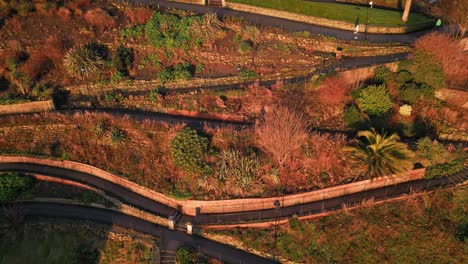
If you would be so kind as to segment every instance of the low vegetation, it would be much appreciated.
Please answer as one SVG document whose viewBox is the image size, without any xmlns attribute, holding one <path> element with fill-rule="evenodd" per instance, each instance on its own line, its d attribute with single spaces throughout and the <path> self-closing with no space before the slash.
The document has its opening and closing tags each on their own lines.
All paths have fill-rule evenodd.
<svg viewBox="0 0 468 264">
<path fill-rule="evenodd" d="M 374 205 L 371 201 L 361 208 L 332 214 L 328 216 L 307 221 L 290 220 L 288 225 L 279 227 L 277 243 L 275 243 L 275 232 L 273 227 L 269 229 L 239 229 L 232 231 L 208 231 L 233 237 L 241 241 L 247 247 L 262 251 L 272 256 L 277 255 L 298 263 L 373 263 L 385 261 L 393 263 L 417 263 L 421 262 L 442 263 L 463 263 L 467 261 L 466 242 L 468 238 L 468 190 L 465 186 L 452 190 L 442 190 L 416 197 L 410 197 L 402 201 Z"/>
<path fill-rule="evenodd" d="M 22 175 L 18 173 L 10 173 L 0 173 L 0 203 L 4 203 L 14 201 L 18 197 L 24 192 L 30 189 L 34 184 L 34 178 L 30 177 L 31 176 Z"/>
<path fill-rule="evenodd" d="M 88 226 L 79 224 L 37 223 L 22 223 L 13 228 L 8 228 L 2 227 L 2 234 L 0 237 L 0 263 L 92 263 L 109 264 L 113 263 L 132 264 L 147 264 L 152 262 L 153 254 L 153 243 L 147 239 L 141 239 L 127 235 L 126 239 L 115 238 L 111 238 L 105 229 L 93 229 Z"/>
</svg>

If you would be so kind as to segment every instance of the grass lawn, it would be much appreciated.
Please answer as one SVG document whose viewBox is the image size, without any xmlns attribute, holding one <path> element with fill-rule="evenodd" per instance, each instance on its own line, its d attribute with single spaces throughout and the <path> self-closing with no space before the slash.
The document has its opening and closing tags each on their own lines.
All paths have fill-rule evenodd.
<svg viewBox="0 0 468 264">
<path fill-rule="evenodd" d="M 0 230 L 0 264 L 52 264 L 75 263 L 94 263 L 99 264 L 123 263 L 134 264 L 152 263 L 151 245 L 147 242 L 143 243 L 136 239 L 128 241 L 117 241 L 98 234 L 95 230 L 84 228 L 79 225 L 62 225 L 46 223 L 40 224 L 34 223 L 20 224 L 14 228 L 2 227 Z"/>
<path fill-rule="evenodd" d="M 271 254 L 275 253 L 299 263 L 468 263 L 468 188 L 464 187 L 454 190 L 443 190 L 402 201 L 364 207 L 348 212 L 339 212 L 323 218 L 307 221 L 291 220 L 289 226 L 280 226 L 278 234 L 278 242 L 275 249 L 275 235 L 274 228 L 266 229 L 241 229 L 229 231 L 209 231 L 236 237 L 247 246 Z"/>
<path fill-rule="evenodd" d="M 359 17 L 360 24 L 363 25 L 366 21 L 366 7 L 350 5 L 329 3 L 321 3 L 298 0 L 228 0 L 235 3 L 236 3 L 268 8 L 317 17 L 350 22 L 354 23 Z M 402 12 L 373 8 L 369 10 L 369 24 L 374 25 L 394 26 L 412 24 L 416 24 L 430 21 L 430 18 L 414 13 L 410 13 L 408 24 L 401 22 Z"/>
</svg>

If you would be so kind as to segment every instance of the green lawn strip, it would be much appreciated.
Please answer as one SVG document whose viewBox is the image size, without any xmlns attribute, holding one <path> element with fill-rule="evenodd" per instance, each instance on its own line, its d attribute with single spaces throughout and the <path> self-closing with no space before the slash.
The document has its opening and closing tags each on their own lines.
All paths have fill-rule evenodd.
<svg viewBox="0 0 468 264">
<path fill-rule="evenodd" d="M 310 16 L 355 23 L 358 18 L 361 25 L 366 24 L 366 17 L 367 7 L 341 4 L 312 2 L 297 0 L 264 0 L 260 1 L 256 0 L 230 0 L 230 2 L 255 6 L 290 12 Z M 431 19 L 420 14 L 414 13 L 410 13 L 409 19 L 407 23 L 403 23 L 401 20 L 402 13 L 397 11 L 374 8 L 369 9 L 369 25 L 396 26 L 401 26 L 417 24 L 431 21 Z"/>
<path fill-rule="evenodd" d="M 18 264 L 27 263 L 47 263 L 51 264 L 58 263 L 136 263 L 140 264 L 147 263 L 151 263 L 151 247 L 135 239 L 128 241 L 124 241 L 109 239 L 105 231 L 99 232 L 93 229 L 85 228 L 78 225 L 34 224 L 22 224 L 14 228 L 5 228 L 0 229 L 0 263 Z"/>
<path fill-rule="evenodd" d="M 289 226 L 283 226 L 279 228 L 277 244 L 275 250 L 275 232 L 273 227 L 269 229 L 243 229 L 224 231 L 209 231 L 236 237 L 248 247 L 265 252 L 279 255 L 299 263 L 379 263 L 383 261 L 390 263 L 466 263 L 468 255 L 468 187 L 461 187 L 454 190 L 440 190 L 407 200 L 359 208 L 348 213 L 344 212 L 335 213 L 326 217 L 309 221 L 290 220 Z"/>
</svg>

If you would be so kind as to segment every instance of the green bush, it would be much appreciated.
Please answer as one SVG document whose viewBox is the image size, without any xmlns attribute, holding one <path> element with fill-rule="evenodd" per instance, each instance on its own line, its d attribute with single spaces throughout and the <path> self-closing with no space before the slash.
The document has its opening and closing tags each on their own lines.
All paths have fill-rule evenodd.
<svg viewBox="0 0 468 264">
<path fill-rule="evenodd" d="M 161 71 L 157 74 L 158 78 L 162 84 L 169 82 L 181 80 L 187 80 L 193 77 L 194 73 L 193 72 L 193 67 L 187 62 L 183 63 L 181 63 L 177 64 L 172 67 L 167 68 Z"/>
<path fill-rule="evenodd" d="M 253 79 L 257 77 L 257 74 L 253 71 L 246 68 L 242 68 L 241 70 L 240 68 L 240 75 L 242 79 L 246 80 Z"/>
<path fill-rule="evenodd" d="M 426 83 L 437 91 L 445 86 L 445 78 L 443 69 L 441 65 L 430 55 L 420 51 L 417 51 L 411 63 L 410 71 L 411 71 L 416 82 L 421 83 Z"/>
<path fill-rule="evenodd" d="M 195 264 L 196 262 L 196 256 L 191 248 L 185 247 L 179 247 L 181 248 L 177 249 L 176 256 L 176 260 L 178 264 Z"/>
<path fill-rule="evenodd" d="M 398 87 L 401 87 L 407 83 L 412 82 L 414 81 L 413 74 L 406 70 L 402 70 L 398 72 L 396 76 L 396 80 Z"/>
<path fill-rule="evenodd" d="M 170 148 L 171 154 L 175 164 L 180 168 L 186 171 L 191 173 L 206 174 L 210 174 L 210 168 L 205 161 L 204 158 L 208 151 L 208 139 L 204 137 L 199 135 L 196 131 L 189 128 L 185 128 L 177 134 L 170 144 Z"/>
<path fill-rule="evenodd" d="M 375 116 L 382 116 L 388 112 L 391 108 L 393 104 L 386 90 L 385 86 L 381 85 L 378 86 L 372 85 L 360 90 L 359 96 L 356 100 L 361 109 L 370 115 Z"/>
<path fill-rule="evenodd" d="M 384 66 L 379 66 L 374 69 L 374 80 L 382 84 L 388 84 L 393 77 L 393 73 L 388 67 Z"/>
<path fill-rule="evenodd" d="M 400 100 L 404 103 L 413 104 L 415 103 L 421 98 L 429 99 L 434 97 L 434 89 L 428 85 L 426 84 L 419 84 L 412 82 L 407 82 L 400 88 L 399 95 Z"/>
<path fill-rule="evenodd" d="M 186 17 L 180 18 L 174 15 L 160 13 L 155 11 L 152 17 L 145 26 L 145 35 L 149 43 L 156 48 L 165 48 L 170 50 L 180 48 L 187 50 L 191 45 L 199 42 L 192 38 L 192 34 L 190 29 L 195 20 L 201 19 L 197 17 Z"/>
<path fill-rule="evenodd" d="M 362 115 L 357 107 L 353 104 L 352 105 L 346 106 L 344 110 L 343 118 L 345 122 L 349 125 L 354 127 L 357 124 L 361 123 L 363 120 L 363 119 Z"/>
<path fill-rule="evenodd" d="M 40 84 L 36 84 L 33 88 L 31 92 L 31 95 L 40 100 L 47 100 L 52 98 L 54 92 L 54 88 L 49 85 L 46 83 L 42 83 Z"/>
<path fill-rule="evenodd" d="M 145 34 L 145 26 L 143 25 L 139 25 L 124 29 L 123 28 L 120 32 L 120 34 L 123 40 L 125 40 L 131 38 L 135 39 L 143 37 Z"/>
<path fill-rule="evenodd" d="M 452 161 L 439 164 L 432 165 L 427 167 L 425 173 L 425 177 L 430 179 L 431 178 L 435 178 L 447 176 L 458 172 L 464 169 L 464 159 L 460 158 Z"/>
<path fill-rule="evenodd" d="M 34 183 L 34 178 L 24 175 L 17 173 L 6 173 L 0 174 L 0 203 L 10 202 L 15 200 L 22 192 L 26 191 L 32 187 Z"/>
<path fill-rule="evenodd" d="M 128 70 L 131 66 L 133 62 L 134 58 L 134 53 L 132 48 L 127 48 L 123 46 L 119 46 L 116 51 L 112 60 L 112 63 L 116 70 L 123 74 L 124 75 L 128 75 Z"/>
</svg>

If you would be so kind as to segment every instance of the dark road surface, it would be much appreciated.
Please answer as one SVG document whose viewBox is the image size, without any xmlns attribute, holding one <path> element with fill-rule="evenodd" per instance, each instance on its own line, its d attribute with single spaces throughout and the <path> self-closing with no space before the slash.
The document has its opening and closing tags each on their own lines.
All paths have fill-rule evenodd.
<svg viewBox="0 0 468 264">
<path fill-rule="evenodd" d="M 316 214 L 340 209 L 343 204 L 350 205 L 354 205 L 358 204 L 365 199 L 373 199 L 377 201 L 396 197 L 417 191 L 431 190 L 435 188 L 441 188 L 455 185 L 463 182 L 468 179 L 468 169 L 447 177 L 432 179 L 425 179 L 393 185 L 382 188 L 374 189 L 357 193 L 304 204 L 285 207 L 281 207 L 278 213 L 275 209 L 235 213 L 203 214 L 203 208 L 201 208 L 201 214 L 195 217 L 183 215 L 182 221 L 188 221 L 200 226 L 204 225 L 231 224 L 247 222 L 258 222 L 270 220 L 277 218 L 287 218 L 294 215 L 301 216 Z M 0 163 L 0 171 L 16 171 L 26 173 L 33 173 L 42 174 L 59 178 L 68 179 L 79 182 L 98 188 L 128 204 L 140 209 L 165 217 L 167 217 L 173 213 L 175 209 L 144 197 L 116 184 L 112 183 L 89 174 L 60 168 L 27 163 Z"/>
<path fill-rule="evenodd" d="M 153 223 L 114 211 L 104 209 L 100 209 L 84 206 L 59 204 L 55 203 L 40 203 L 29 202 L 17 204 L 21 214 L 25 216 L 37 216 L 57 218 L 64 218 L 81 221 L 88 220 L 111 225 L 116 225 L 143 233 L 158 237 L 164 237 L 165 243 L 170 245 L 168 246 L 162 245 L 165 250 L 176 251 L 178 247 L 184 245 L 192 247 L 202 253 L 209 256 L 222 260 L 223 262 L 235 264 L 270 264 L 278 262 L 270 260 L 239 250 L 227 245 L 206 239 L 195 235 L 191 236 L 181 231 L 173 231 Z M 4 207 L 0 210 L 0 214 L 5 215 Z"/>
<path fill-rule="evenodd" d="M 130 2 L 148 5 L 149 4 L 162 8 L 171 8 L 184 10 L 200 14 L 211 13 L 215 13 L 220 17 L 230 16 L 233 17 L 241 17 L 254 24 L 266 26 L 277 27 L 293 32 L 306 31 L 315 34 L 329 36 L 345 40 L 354 40 L 354 32 L 339 29 L 331 28 L 294 21 L 267 16 L 256 14 L 232 10 L 224 8 L 218 8 L 206 6 L 158 0 L 119 0 L 116 2 Z M 415 32 L 404 34 L 367 34 L 367 42 L 385 42 L 408 43 L 412 43 L 418 38 L 427 33 L 432 32 L 432 30 L 424 30 L 426 31 Z M 359 40 L 364 40 L 364 33 L 359 33 Z"/>
</svg>

